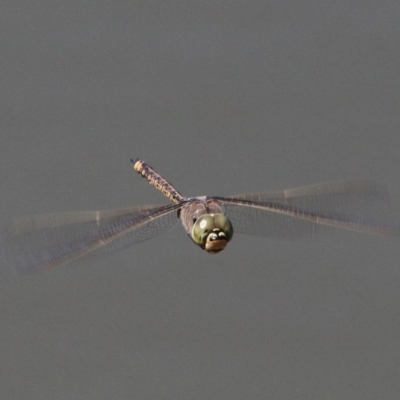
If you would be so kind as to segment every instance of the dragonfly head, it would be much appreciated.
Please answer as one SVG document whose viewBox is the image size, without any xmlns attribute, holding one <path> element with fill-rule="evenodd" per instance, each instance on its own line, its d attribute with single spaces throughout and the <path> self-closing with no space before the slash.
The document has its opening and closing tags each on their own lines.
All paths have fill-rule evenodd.
<svg viewBox="0 0 400 400">
<path fill-rule="evenodd" d="M 194 224 L 191 231 L 191 237 L 194 242 L 207 252 L 212 253 L 216 253 L 222 251 L 233 236 L 233 228 L 231 223 L 225 215 L 217 213 L 218 214 L 205 214 L 198 218 Z"/>
</svg>

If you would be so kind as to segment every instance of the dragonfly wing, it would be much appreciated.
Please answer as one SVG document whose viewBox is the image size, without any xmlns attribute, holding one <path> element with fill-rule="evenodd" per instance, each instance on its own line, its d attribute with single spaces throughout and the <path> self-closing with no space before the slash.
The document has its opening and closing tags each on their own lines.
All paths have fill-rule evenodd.
<svg viewBox="0 0 400 400">
<path fill-rule="evenodd" d="M 388 193 L 385 188 L 375 183 L 366 181 L 339 181 L 337 182 L 328 182 L 284 190 L 260 193 L 252 193 L 232 196 L 232 198 L 264 203 L 277 203 L 299 208 L 311 208 L 314 213 L 359 214 L 365 211 L 370 214 L 371 212 L 380 213 L 388 208 L 389 202 L 389 198 Z"/>
<path fill-rule="evenodd" d="M 235 232 L 266 237 L 293 238 L 312 235 L 322 230 L 328 226 L 361 232 L 385 235 L 399 235 L 399 228 L 379 217 L 383 210 L 387 209 L 388 199 L 387 192 L 376 184 L 365 182 L 330 182 L 305 187 L 273 192 L 238 195 L 230 198 L 217 198 L 225 207 L 227 217 L 231 220 Z"/>
<path fill-rule="evenodd" d="M 83 257 L 88 261 L 113 253 L 131 245 L 147 240 L 163 233 L 174 227 L 178 220 L 176 209 L 180 208 L 181 204 L 162 206 L 148 206 L 134 207 L 115 210 L 78 212 L 42 215 L 28 217 L 17 220 L 3 232 L 2 243 L 7 262 L 19 273 L 28 273 L 68 263 Z"/>
</svg>

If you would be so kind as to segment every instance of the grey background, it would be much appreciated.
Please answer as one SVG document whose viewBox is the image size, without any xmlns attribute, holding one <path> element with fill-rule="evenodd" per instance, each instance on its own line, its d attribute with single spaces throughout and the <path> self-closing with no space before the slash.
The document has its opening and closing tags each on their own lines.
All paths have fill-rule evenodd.
<svg viewBox="0 0 400 400">
<path fill-rule="evenodd" d="M 335 179 L 372 179 L 390 187 L 396 209 L 400 195 L 400 7 L 398 2 L 332 1 L 39 1 L 3 0 L 0 13 L 1 53 L 0 119 L 1 221 L 36 213 L 98 209 L 167 202 L 160 194 L 133 172 L 129 159 L 136 156 L 146 160 L 187 195 L 228 194 L 290 187 Z M 180 228 L 167 234 L 129 249 L 94 265 L 59 269 L 30 277 L 18 277 L 2 264 L 0 295 L 0 398 L 5 399 L 373 399 L 398 399 L 400 394 L 400 241 L 336 231 L 319 238 L 290 242 L 235 236 L 227 250 L 213 257 L 195 247 Z"/>
</svg>

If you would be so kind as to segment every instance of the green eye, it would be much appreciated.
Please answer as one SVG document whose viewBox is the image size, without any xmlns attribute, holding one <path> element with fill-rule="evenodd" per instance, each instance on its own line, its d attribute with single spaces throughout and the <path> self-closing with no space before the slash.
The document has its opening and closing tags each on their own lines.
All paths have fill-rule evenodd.
<svg viewBox="0 0 400 400">
<path fill-rule="evenodd" d="M 230 241 L 233 235 L 233 228 L 228 218 L 222 214 L 207 214 L 200 217 L 195 223 L 192 228 L 191 237 L 194 242 L 205 250 L 212 252 L 220 251 L 225 247 L 226 243 Z"/>
</svg>

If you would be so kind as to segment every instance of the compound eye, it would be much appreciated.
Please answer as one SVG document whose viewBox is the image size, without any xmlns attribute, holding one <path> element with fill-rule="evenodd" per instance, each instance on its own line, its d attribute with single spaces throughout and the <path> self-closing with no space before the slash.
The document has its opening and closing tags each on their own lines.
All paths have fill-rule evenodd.
<svg viewBox="0 0 400 400">
<path fill-rule="evenodd" d="M 230 241 L 233 235 L 233 228 L 231 223 L 229 219 L 223 214 L 214 214 L 213 218 L 214 220 L 214 229 L 216 229 L 224 233 L 226 237 L 227 241 Z"/>
<path fill-rule="evenodd" d="M 207 240 L 208 234 L 213 230 L 214 226 L 214 218 L 210 215 L 205 215 L 197 219 L 193 226 L 191 236 L 192 240 L 197 244 L 202 247 L 204 247 Z"/>
</svg>

